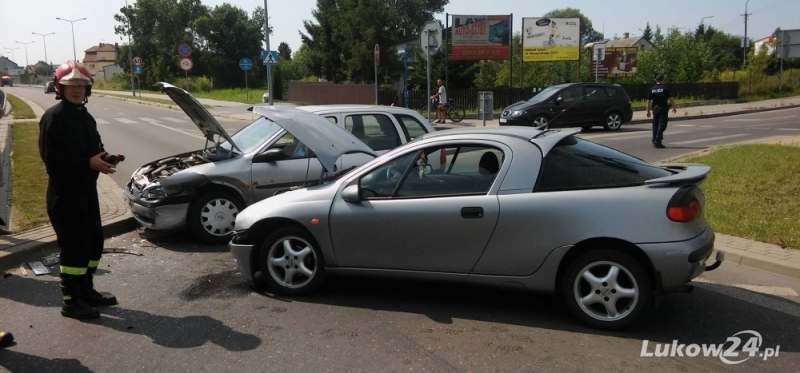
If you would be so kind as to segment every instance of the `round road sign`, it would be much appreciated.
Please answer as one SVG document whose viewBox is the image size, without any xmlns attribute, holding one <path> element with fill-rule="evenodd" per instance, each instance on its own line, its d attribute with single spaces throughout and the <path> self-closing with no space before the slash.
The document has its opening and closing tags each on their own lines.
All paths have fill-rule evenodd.
<svg viewBox="0 0 800 373">
<path fill-rule="evenodd" d="M 252 67 L 252 61 L 248 58 L 242 58 L 239 63 L 239 65 L 242 70 L 247 71 L 251 69 Z"/>
<path fill-rule="evenodd" d="M 138 67 L 143 66 L 143 58 L 139 56 L 135 56 L 132 60 L 132 65 Z"/>
<path fill-rule="evenodd" d="M 191 56 L 192 52 L 192 50 L 191 46 L 186 43 L 182 43 L 184 44 L 179 45 L 178 50 L 179 55 L 183 57 L 187 57 Z"/>
<path fill-rule="evenodd" d="M 185 57 L 181 59 L 179 65 L 182 70 L 187 71 L 191 70 L 193 67 L 193 62 L 191 58 Z"/>
</svg>

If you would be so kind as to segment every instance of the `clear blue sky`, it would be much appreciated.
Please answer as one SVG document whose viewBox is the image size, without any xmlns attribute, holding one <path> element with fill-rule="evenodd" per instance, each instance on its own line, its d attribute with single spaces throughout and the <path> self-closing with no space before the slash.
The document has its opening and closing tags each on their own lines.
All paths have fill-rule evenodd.
<svg viewBox="0 0 800 373">
<path fill-rule="evenodd" d="M 577 8 L 592 21 L 595 28 L 609 37 L 627 32 L 638 36 L 648 20 L 652 26 L 659 25 L 664 29 L 675 27 L 692 29 L 700 23 L 702 17 L 711 16 L 705 23 L 733 34 L 744 35 L 744 14 L 746 0 L 683 0 L 661 1 L 626 0 L 605 1 L 589 0 L 572 0 L 553 2 L 522 0 L 451 0 L 445 9 L 446 13 L 472 15 L 505 14 L 514 13 L 514 32 L 521 30 L 521 17 L 538 17 L 553 9 L 569 7 Z M 43 37 L 31 33 L 57 33 L 46 37 L 48 58 L 56 64 L 72 58 L 73 53 L 71 28 L 69 22 L 57 21 L 56 16 L 71 20 L 86 17 L 87 21 L 75 22 L 75 41 L 78 58 L 83 59 L 82 51 L 101 42 L 112 43 L 127 43 L 127 37 L 123 40 L 112 31 L 116 23 L 113 17 L 125 4 L 125 0 L 0 0 L 0 53 L 11 59 L 12 52 L 4 48 L 20 48 L 13 51 L 13 55 L 19 65 L 25 64 L 25 46 L 14 42 L 36 42 L 27 46 L 29 63 L 44 60 Z M 800 29 L 800 0 L 749 0 L 748 12 L 752 14 L 748 26 L 748 36 L 756 40 L 771 34 L 776 27 L 787 29 Z M 303 20 L 312 19 L 311 11 L 316 5 L 316 0 L 270 0 L 268 9 L 274 32 L 270 39 L 273 50 L 282 41 L 287 42 L 294 51 L 301 43 L 298 31 L 302 29 Z M 243 8 L 250 13 L 259 5 L 263 6 L 264 0 L 203 0 L 204 5 L 214 6 L 227 2 Z M 435 16 L 444 22 L 445 14 Z M 132 4 L 136 0 L 127 0 Z"/>
</svg>

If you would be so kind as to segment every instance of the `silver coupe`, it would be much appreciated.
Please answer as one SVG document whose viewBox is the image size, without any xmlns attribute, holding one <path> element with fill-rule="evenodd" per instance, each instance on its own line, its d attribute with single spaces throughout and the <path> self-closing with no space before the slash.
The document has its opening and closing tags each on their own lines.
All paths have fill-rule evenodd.
<svg viewBox="0 0 800 373">
<path fill-rule="evenodd" d="M 540 130 L 522 127 L 504 127 L 449 130 L 432 133 L 384 154 L 350 172 L 314 186 L 284 193 L 251 205 L 238 215 L 229 247 L 242 275 L 253 284 L 284 295 L 305 295 L 317 289 L 328 275 L 361 275 L 451 281 L 559 294 L 576 317 L 596 328 L 613 329 L 635 322 L 665 292 L 690 290 L 689 282 L 705 271 L 718 268 L 725 256 L 717 254 L 717 262 L 707 268 L 706 261 L 712 253 L 715 234 L 703 215 L 704 196 L 699 186 L 710 171 L 709 166 L 694 164 L 655 165 L 575 136 L 580 130 Z"/>
</svg>

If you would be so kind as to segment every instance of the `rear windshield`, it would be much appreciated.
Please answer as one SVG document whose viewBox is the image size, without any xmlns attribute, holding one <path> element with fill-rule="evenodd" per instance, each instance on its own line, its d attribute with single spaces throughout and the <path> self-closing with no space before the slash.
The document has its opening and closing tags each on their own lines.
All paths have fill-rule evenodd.
<svg viewBox="0 0 800 373">
<path fill-rule="evenodd" d="M 604 146 L 593 143 L 573 136 L 569 136 L 559 142 L 548 154 L 544 159 L 543 166 L 534 191 L 556 191 L 634 186 L 643 185 L 645 181 L 672 175 L 671 171 L 652 165 L 643 160 Z"/>
</svg>

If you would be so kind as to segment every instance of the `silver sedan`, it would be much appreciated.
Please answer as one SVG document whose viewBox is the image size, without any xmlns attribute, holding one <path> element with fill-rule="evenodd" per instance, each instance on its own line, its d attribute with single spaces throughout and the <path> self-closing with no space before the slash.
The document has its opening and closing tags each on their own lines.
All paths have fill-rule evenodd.
<svg viewBox="0 0 800 373">
<path fill-rule="evenodd" d="M 328 275 L 369 275 L 460 282 L 560 294 L 575 317 L 597 328 L 614 329 L 633 323 L 666 292 L 688 290 L 687 283 L 707 270 L 718 267 L 723 258 L 706 268 L 706 261 L 712 253 L 715 234 L 703 216 L 704 196 L 699 186 L 711 170 L 708 166 L 691 164 L 659 166 L 576 137 L 577 130 L 543 131 L 521 127 L 501 127 L 442 131 L 429 134 L 389 152 L 327 183 L 285 193 L 251 205 L 237 217 L 230 249 L 245 279 L 279 294 L 302 295 L 316 290 Z"/>
</svg>

